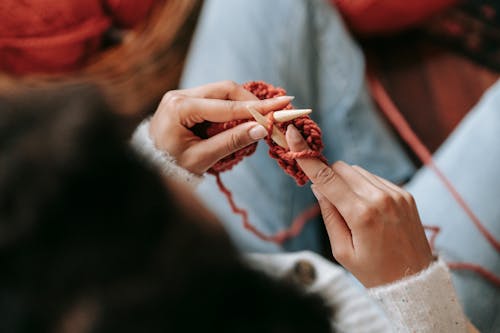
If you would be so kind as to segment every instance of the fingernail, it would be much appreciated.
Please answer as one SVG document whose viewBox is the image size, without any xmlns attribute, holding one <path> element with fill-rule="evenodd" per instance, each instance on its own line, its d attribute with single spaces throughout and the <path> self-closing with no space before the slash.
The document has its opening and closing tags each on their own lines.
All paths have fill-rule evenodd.
<svg viewBox="0 0 500 333">
<path fill-rule="evenodd" d="M 315 187 L 315 185 L 311 185 L 311 190 L 318 201 L 319 200 L 321 200 L 319 199 L 323 198 L 323 196 Z"/>
<path fill-rule="evenodd" d="M 258 140 L 263 138 L 267 135 L 267 131 L 262 125 L 258 124 L 254 126 L 249 130 L 249 136 L 254 140 Z"/>
<path fill-rule="evenodd" d="M 294 96 L 278 96 L 280 97 L 275 97 L 274 100 L 279 101 L 285 101 L 289 102 L 293 100 L 296 97 Z"/>
<path fill-rule="evenodd" d="M 303 139 L 301 135 L 297 129 L 291 123 L 289 126 L 288 124 L 286 135 L 288 139 L 289 143 L 294 144 L 299 144 L 301 143 Z"/>
</svg>

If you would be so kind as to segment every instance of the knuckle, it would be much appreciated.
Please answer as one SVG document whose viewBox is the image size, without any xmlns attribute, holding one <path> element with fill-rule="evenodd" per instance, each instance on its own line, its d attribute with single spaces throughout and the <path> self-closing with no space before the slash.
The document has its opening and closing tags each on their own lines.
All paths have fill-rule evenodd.
<svg viewBox="0 0 500 333">
<path fill-rule="evenodd" d="M 227 100 L 226 102 L 227 106 L 227 111 L 230 113 L 235 113 L 237 110 L 237 104 L 236 102 L 231 100 Z"/>
<path fill-rule="evenodd" d="M 416 206 L 416 203 L 414 197 L 409 193 L 405 191 L 403 195 L 405 199 L 410 205 L 415 206 Z"/>
<path fill-rule="evenodd" d="M 337 245 L 332 248 L 333 255 L 338 262 L 344 264 L 350 261 L 350 258 L 351 254 L 347 246 L 343 245 Z"/>
<path fill-rule="evenodd" d="M 357 212 L 359 223 L 362 225 L 368 225 L 372 224 L 376 221 L 378 213 L 375 207 L 365 204 L 361 204 L 358 206 L 358 210 Z"/>
<path fill-rule="evenodd" d="M 409 204 L 408 197 L 404 194 L 398 193 L 395 197 L 395 201 L 398 206 L 407 206 Z"/>
<path fill-rule="evenodd" d="M 174 94 L 169 100 L 169 104 L 175 107 L 177 107 L 183 103 L 184 103 L 186 97 L 179 94 Z"/>
<path fill-rule="evenodd" d="M 163 96 L 161 102 L 167 103 L 166 102 L 178 93 L 177 90 L 173 90 L 166 92 Z"/>
<path fill-rule="evenodd" d="M 347 164 L 342 161 L 336 161 L 336 162 L 332 164 L 331 168 L 334 170 L 341 170 L 347 166 Z"/>
<path fill-rule="evenodd" d="M 231 80 L 226 80 L 222 81 L 222 84 L 227 91 L 233 91 L 237 89 L 238 89 L 239 85 L 235 82 Z"/>
<path fill-rule="evenodd" d="M 242 137 L 234 133 L 232 134 L 231 134 L 227 143 L 227 151 L 230 152 L 237 150 L 241 148 L 245 145 L 244 141 Z"/>
<path fill-rule="evenodd" d="M 323 220 L 324 220 L 327 227 L 329 226 L 329 221 L 334 219 L 335 217 L 334 211 L 330 207 L 326 206 L 325 198 L 324 200 L 323 198 L 319 201 L 321 208 L 321 213 Z"/>
<path fill-rule="evenodd" d="M 330 167 L 326 166 L 324 166 L 317 172 L 314 178 L 315 182 L 316 183 L 320 185 L 325 185 L 334 183 L 337 177 L 335 172 Z"/>
<path fill-rule="evenodd" d="M 161 103 L 168 109 L 172 110 L 173 109 L 177 109 L 185 102 L 186 98 L 187 97 L 181 94 L 180 94 L 175 91 L 168 91 L 164 96 Z"/>
<path fill-rule="evenodd" d="M 393 204 L 393 199 L 388 193 L 380 191 L 375 195 L 374 202 L 376 205 L 382 209 L 386 209 L 391 207 Z"/>
</svg>

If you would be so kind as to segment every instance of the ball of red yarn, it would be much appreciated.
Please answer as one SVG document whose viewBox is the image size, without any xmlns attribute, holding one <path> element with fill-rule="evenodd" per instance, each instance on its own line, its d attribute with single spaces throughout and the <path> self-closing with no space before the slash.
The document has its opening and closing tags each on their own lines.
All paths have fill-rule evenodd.
<svg viewBox="0 0 500 333">
<path fill-rule="evenodd" d="M 326 160 L 321 154 L 323 147 L 323 143 L 321 137 L 321 131 L 318 125 L 307 116 L 302 116 L 291 121 L 275 124 L 284 134 L 288 125 L 293 124 L 303 136 L 307 142 L 311 150 L 307 152 L 304 152 L 304 156 L 317 157 L 326 162 Z M 283 148 L 278 145 L 267 135 L 266 141 L 269 146 L 269 153 L 272 158 L 276 159 L 281 168 L 288 174 L 294 178 L 299 185 L 303 185 L 308 181 L 308 177 L 304 173 L 295 160 L 297 153 L 292 153 L 287 149 Z M 254 153 L 258 143 L 254 143 L 224 158 L 216 163 L 208 172 L 216 175 L 222 172 L 229 170 L 246 157 Z M 277 87 L 262 81 L 252 81 L 244 84 L 243 87 L 252 93 L 261 100 L 281 96 L 285 96 L 286 92 L 283 88 Z M 196 134 L 203 138 L 210 137 L 235 126 L 252 119 L 246 120 L 236 120 L 223 123 L 205 123 L 193 129 Z M 289 104 L 284 109 L 293 109 L 293 105 Z"/>
</svg>

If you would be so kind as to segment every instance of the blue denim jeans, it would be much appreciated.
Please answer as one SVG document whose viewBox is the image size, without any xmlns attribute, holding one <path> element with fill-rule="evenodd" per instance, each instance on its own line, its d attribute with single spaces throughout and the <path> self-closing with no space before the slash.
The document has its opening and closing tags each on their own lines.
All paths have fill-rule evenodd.
<svg viewBox="0 0 500 333">
<path fill-rule="evenodd" d="M 476 215 L 498 241 L 500 237 L 500 80 L 486 93 L 478 104 L 465 118 L 434 156 L 437 165 L 451 181 Z M 480 265 L 500 276 L 500 254 L 487 242 L 441 182 L 437 178 L 433 171 L 427 168 L 421 168 L 405 188 L 414 195 L 423 224 L 441 226 L 441 231 L 436 240 L 436 249 L 447 261 L 468 262 Z M 452 271 L 453 281 L 466 313 L 482 332 L 500 332 L 500 288 L 494 286 L 474 273 L 466 271 Z"/>
<path fill-rule="evenodd" d="M 413 167 L 375 110 L 366 90 L 364 78 L 364 60 L 359 48 L 346 31 L 339 14 L 325 0 L 206 0 L 182 80 L 183 88 L 220 80 L 230 79 L 241 83 L 251 80 L 262 80 L 284 87 L 290 95 L 296 95 L 294 106 L 314 108 L 312 116 L 321 126 L 326 147 L 324 152 L 330 162 L 341 160 L 362 166 L 374 173 L 399 184 L 413 175 Z M 500 123 L 500 92 L 500 82 L 483 99 L 436 154 L 437 162 L 496 238 L 500 238 L 500 184 L 498 168 L 500 164 L 499 134 Z M 251 223 L 270 235 L 289 226 L 294 217 L 315 202 L 308 185 L 300 189 L 278 166 L 268 155 L 266 143 L 260 143 L 256 153 L 222 176 L 223 181 L 233 193 L 237 203 L 248 210 Z M 446 259 L 477 263 L 500 275 L 500 257 L 484 240 L 430 170 L 421 169 L 406 187 L 415 197 L 424 223 L 441 227 L 442 231 L 437 240 L 437 248 Z M 225 198 L 219 191 L 212 176 L 208 176 L 198 189 L 200 197 L 217 215 L 224 224 L 235 244 L 243 251 L 272 252 L 308 249 L 319 251 L 319 239 L 323 227 L 319 221 L 310 222 L 299 236 L 280 246 L 261 241 L 242 227 L 241 219 L 231 211 Z M 456 288 L 469 318 L 484 332 L 500 332 L 500 293 L 498 289 L 473 273 L 453 271 L 453 277 Z"/>
</svg>

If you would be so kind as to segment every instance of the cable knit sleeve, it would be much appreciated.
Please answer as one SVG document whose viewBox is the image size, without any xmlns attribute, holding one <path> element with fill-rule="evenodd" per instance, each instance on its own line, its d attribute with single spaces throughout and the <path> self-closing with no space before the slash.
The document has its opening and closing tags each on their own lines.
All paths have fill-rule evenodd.
<svg viewBox="0 0 500 333">
<path fill-rule="evenodd" d="M 194 174 L 183 168 L 177 164 L 175 158 L 167 152 L 157 149 L 149 134 L 149 119 L 145 119 L 136 129 L 132 137 L 130 144 L 135 151 L 149 163 L 160 170 L 165 177 L 172 177 L 190 184 L 196 186 L 200 183 L 203 177 Z"/>
<path fill-rule="evenodd" d="M 369 293 L 382 307 L 393 324 L 396 332 L 453 332 L 457 333 L 468 332 L 466 323 L 466 319 L 451 282 L 451 278 L 448 268 L 441 259 L 432 264 L 425 270 L 417 274 L 390 284 L 370 289 Z"/>
</svg>

